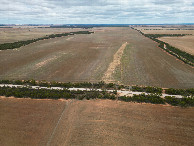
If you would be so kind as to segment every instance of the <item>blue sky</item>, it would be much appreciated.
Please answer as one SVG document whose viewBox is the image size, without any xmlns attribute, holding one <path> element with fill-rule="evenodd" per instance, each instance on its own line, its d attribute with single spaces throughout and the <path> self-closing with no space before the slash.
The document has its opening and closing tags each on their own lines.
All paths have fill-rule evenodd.
<svg viewBox="0 0 194 146">
<path fill-rule="evenodd" d="M 194 0 L 0 0 L 0 24 L 147 24 L 180 23 L 194 23 Z"/>
</svg>

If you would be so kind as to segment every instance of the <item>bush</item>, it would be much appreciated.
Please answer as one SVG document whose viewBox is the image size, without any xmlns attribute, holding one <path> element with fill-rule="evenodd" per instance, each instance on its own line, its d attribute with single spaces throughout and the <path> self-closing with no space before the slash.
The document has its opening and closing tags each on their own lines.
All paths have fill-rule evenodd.
<svg viewBox="0 0 194 146">
<path fill-rule="evenodd" d="M 194 88 L 188 89 L 178 89 L 168 88 L 170 89 L 165 89 L 165 92 L 166 94 L 177 95 L 189 96 L 192 95 L 193 97 L 194 93 Z"/>
<path fill-rule="evenodd" d="M 149 93 L 154 93 L 161 94 L 162 92 L 162 88 L 154 87 L 149 87 L 151 86 L 146 87 L 132 86 L 132 91 L 144 92 Z"/>
<path fill-rule="evenodd" d="M 194 98 L 192 97 L 177 98 L 170 96 L 166 96 L 165 98 L 165 102 L 166 102 L 171 105 L 176 106 L 186 107 L 190 106 L 194 107 Z"/>
</svg>

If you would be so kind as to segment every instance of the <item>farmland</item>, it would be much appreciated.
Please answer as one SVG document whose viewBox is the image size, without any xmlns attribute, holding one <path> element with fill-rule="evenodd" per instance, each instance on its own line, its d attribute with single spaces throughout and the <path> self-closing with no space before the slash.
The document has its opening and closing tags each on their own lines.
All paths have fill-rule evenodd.
<svg viewBox="0 0 194 146">
<path fill-rule="evenodd" d="M 16 27 L 12 28 L 0 28 L 0 32 L 3 36 L 0 35 L 1 44 L 36 39 L 39 40 L 30 43 L 18 48 L 0 50 L 0 79 L 3 84 L 10 84 L 27 85 L 26 88 L 19 88 L 1 87 L 0 108 L 0 145 L 91 145 L 193 145 L 194 126 L 193 125 L 194 114 L 193 105 L 193 97 L 176 99 L 172 97 L 160 97 L 159 94 L 165 93 L 189 96 L 193 96 L 193 89 L 187 89 L 194 87 L 194 69 L 158 47 L 159 44 L 135 30 L 129 27 L 94 27 L 89 29 L 77 28 L 45 28 L 25 27 L 23 28 Z M 168 43 L 187 52 L 191 51 L 192 40 L 187 42 L 192 35 L 187 35 L 182 37 L 170 37 L 167 41 L 171 39 L 176 39 Z M 125 91 L 132 87 L 132 91 L 145 91 L 151 93 L 159 93 L 151 95 L 134 95 L 129 98 L 118 93 L 114 89 L 119 88 Z M 52 90 L 44 88 L 49 86 L 60 87 L 67 87 L 90 88 L 92 91 L 86 91 Z M 188 30 L 180 30 L 171 26 L 170 30 L 161 26 L 159 31 L 165 31 L 164 34 L 172 34 L 168 31 L 176 31 L 176 34 L 182 34 L 177 31 L 184 31 L 186 35 Z M 89 31 L 92 32 L 87 34 L 61 35 L 67 32 Z M 42 86 L 43 89 L 32 89 L 30 85 Z M 55 36 L 56 34 L 61 37 L 50 37 L 46 39 L 39 39 L 50 35 Z M 112 89 L 111 93 L 105 92 L 104 89 Z M 98 92 L 92 89 L 99 88 L 103 90 Z M 156 87 L 169 88 L 176 88 L 174 89 L 162 89 Z M 138 86 L 157 86 L 155 87 L 140 87 Z M 180 43 L 176 43 L 178 39 L 181 39 Z M 138 29 L 146 29 L 142 27 Z M 8 96 L 15 96 L 16 98 Z"/>
<path fill-rule="evenodd" d="M 162 26 L 158 26 L 154 25 L 156 26 L 145 26 L 133 27 L 138 30 L 139 30 L 145 34 L 179 34 L 185 34 L 188 36 L 178 37 L 162 37 L 158 39 L 160 40 L 170 44 L 172 46 L 184 51 L 193 55 L 194 53 L 194 47 L 193 49 L 194 43 L 194 27 L 193 25 L 185 26 L 178 25 L 170 26 L 166 25 Z"/>
<path fill-rule="evenodd" d="M 158 39 L 162 41 L 163 41 L 171 45 L 184 51 L 193 55 L 194 55 L 194 37 L 193 35 L 191 36 L 175 37 L 162 37 Z"/>
<path fill-rule="evenodd" d="M 0 125 L 1 129 L 0 134 L 1 144 L 4 145 L 77 145 L 157 145 L 161 144 L 168 145 L 193 145 L 193 138 L 194 133 L 193 120 L 194 119 L 193 108 L 187 108 L 173 107 L 165 105 L 156 105 L 146 104 L 128 103 L 120 101 L 102 100 L 42 100 L 26 99 L 6 98 L 0 97 L 0 108 L 1 120 Z"/>
<path fill-rule="evenodd" d="M 7 43 L 12 43 L 18 41 L 22 41 L 26 40 L 33 39 L 46 36 L 47 35 L 55 34 L 60 33 L 65 33 L 75 31 L 80 31 L 84 29 L 74 28 L 75 29 L 67 28 L 50 28 L 46 28 L 46 26 L 44 26 L 45 28 L 27 27 L 22 26 L 22 27 L 4 28 L 0 28 L 0 44 Z"/>
<path fill-rule="evenodd" d="M 111 62 L 114 62 L 114 55 L 123 44 L 127 42 L 127 45 L 120 60 L 122 62 L 117 64 L 112 74 L 111 81 L 129 85 L 143 85 L 178 88 L 192 88 L 194 85 L 194 70 L 190 67 L 184 64 L 175 58 L 162 51 L 155 42 L 143 36 L 136 31 L 126 27 L 107 27 L 103 28 L 99 27 L 100 28 L 92 28 L 93 34 L 79 34 L 77 35 L 43 40 L 12 50 L 4 50 L 0 51 L 0 79 L 29 79 L 53 81 L 74 82 L 82 82 L 86 81 L 91 82 L 97 82 L 102 80 L 108 80 L 103 78 L 104 75 L 107 71 Z M 57 30 L 57 28 L 35 28 L 38 29 L 49 29 L 52 31 Z M 72 32 L 78 29 L 71 29 Z M 59 28 L 59 30 L 68 28 Z"/>
<path fill-rule="evenodd" d="M 171 26 L 169 25 L 159 26 L 155 25 L 151 26 L 147 25 L 149 26 L 137 26 L 133 28 L 135 28 L 142 31 L 143 33 L 148 34 L 192 34 L 193 36 L 194 32 L 194 26 L 192 25 L 187 26 L 179 25 L 175 25 Z"/>
</svg>

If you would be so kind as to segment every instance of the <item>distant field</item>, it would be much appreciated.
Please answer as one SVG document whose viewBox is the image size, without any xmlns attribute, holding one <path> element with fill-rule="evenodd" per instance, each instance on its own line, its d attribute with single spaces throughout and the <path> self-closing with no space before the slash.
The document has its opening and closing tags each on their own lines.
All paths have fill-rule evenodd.
<svg viewBox="0 0 194 146">
<path fill-rule="evenodd" d="M 141 27 L 134 27 L 134 28 L 142 31 L 143 33 L 148 34 L 190 34 L 194 35 L 194 26 L 187 27 L 179 26 L 173 26 L 175 27 L 170 26 L 160 27 L 162 26 L 158 26 L 152 27 L 154 26 L 148 27 L 144 26 L 144 27 L 139 26 Z M 189 29 L 191 30 L 188 30 Z"/>
<path fill-rule="evenodd" d="M 194 55 L 194 36 L 185 36 L 183 37 L 162 37 L 158 39 L 162 41 L 163 41 L 170 44 L 170 45 L 180 49 L 193 55 Z"/>
<path fill-rule="evenodd" d="M 28 99 L 0 98 L 0 116 L 1 114 L 0 123 L 0 145 L 35 145 L 39 146 L 46 145 L 124 145 L 161 145 L 159 144 L 168 145 L 193 145 L 194 133 L 194 127 L 193 122 L 194 116 L 194 112 L 193 108 L 183 108 L 159 105 L 144 104 L 120 102 L 121 101 L 101 100 L 82 100 L 84 101 L 72 100 L 63 101 L 57 100 L 36 100 Z"/>
<path fill-rule="evenodd" d="M 61 33 L 76 31 L 79 31 L 84 30 L 86 29 L 73 28 L 75 29 L 65 28 L 43 28 L 27 27 L 23 26 L 22 28 L 18 27 L 10 28 L 0 28 L 0 44 L 6 43 L 10 43 L 18 41 L 27 40 L 28 40 L 41 37 L 52 34 Z"/>
</svg>

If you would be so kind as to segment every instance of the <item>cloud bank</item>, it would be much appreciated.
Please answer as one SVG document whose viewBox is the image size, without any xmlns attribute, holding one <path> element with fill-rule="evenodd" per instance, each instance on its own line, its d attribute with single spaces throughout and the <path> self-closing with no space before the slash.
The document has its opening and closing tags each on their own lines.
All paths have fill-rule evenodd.
<svg viewBox="0 0 194 146">
<path fill-rule="evenodd" d="M 0 0 L 0 24 L 110 24 L 108 23 L 117 24 L 147 24 L 151 23 L 155 24 L 168 23 L 194 23 L 194 0 L 130 0 L 30 0 L 32 1 L 24 0 Z"/>
</svg>

